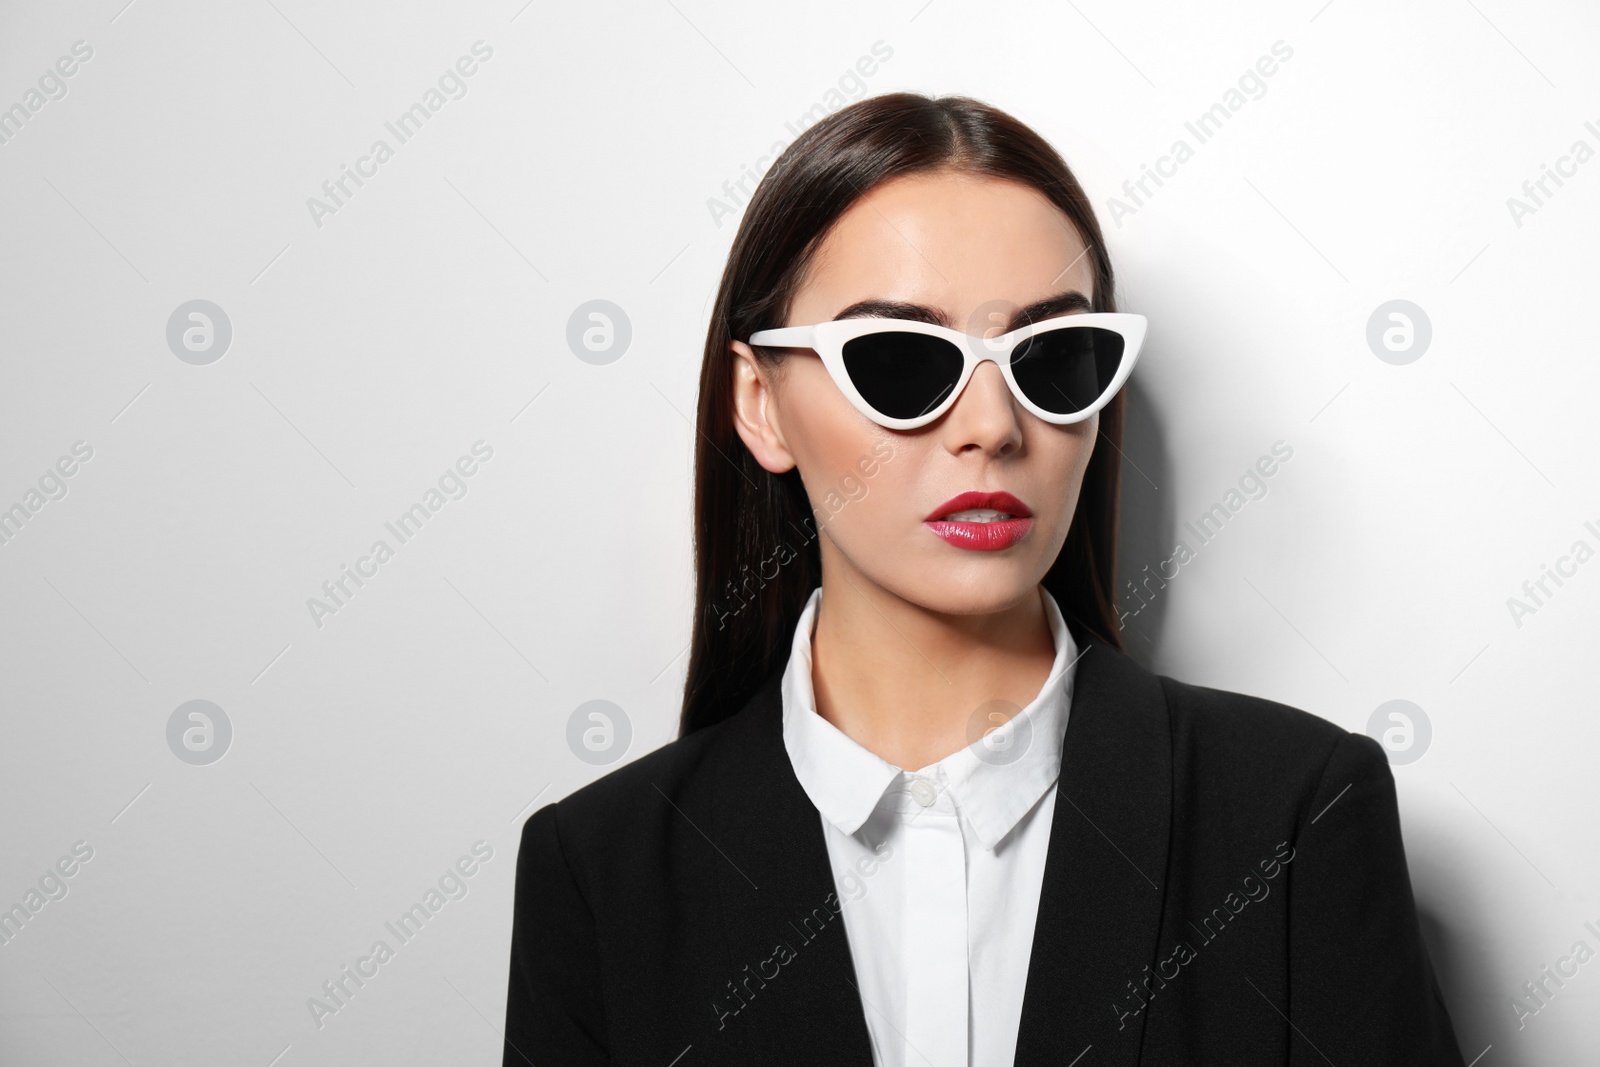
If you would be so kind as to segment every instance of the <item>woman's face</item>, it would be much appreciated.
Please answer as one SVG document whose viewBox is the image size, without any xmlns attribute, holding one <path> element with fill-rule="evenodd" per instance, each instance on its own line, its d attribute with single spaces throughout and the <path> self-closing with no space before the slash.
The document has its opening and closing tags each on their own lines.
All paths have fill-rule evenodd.
<svg viewBox="0 0 1600 1067">
<path fill-rule="evenodd" d="M 872 585 L 937 614 L 973 614 L 998 612 L 1034 590 L 1064 545 L 1098 429 L 1098 416 L 1062 427 L 1043 422 L 1016 402 L 995 362 L 981 363 L 952 407 L 935 422 L 910 432 L 885 429 L 855 410 L 810 350 L 794 350 L 776 371 L 759 363 L 745 343 L 734 341 L 735 421 L 741 437 L 764 468 L 777 474 L 797 466 L 817 520 L 824 576 L 847 578 L 870 595 Z M 841 216 L 818 250 L 783 325 L 805 325 L 834 319 L 864 300 L 908 305 L 878 314 L 936 322 L 976 336 L 992 336 L 1023 324 L 1013 318 L 1037 302 L 1073 293 L 1057 309 L 1031 315 L 1036 319 L 1091 309 L 1093 270 L 1085 245 L 1066 216 L 1029 185 L 941 171 L 896 179 L 876 187 Z M 1031 525 L 1020 540 L 996 551 L 962 547 L 939 535 L 925 520 L 953 497 L 968 491 L 1011 493 L 1031 512 Z"/>
</svg>

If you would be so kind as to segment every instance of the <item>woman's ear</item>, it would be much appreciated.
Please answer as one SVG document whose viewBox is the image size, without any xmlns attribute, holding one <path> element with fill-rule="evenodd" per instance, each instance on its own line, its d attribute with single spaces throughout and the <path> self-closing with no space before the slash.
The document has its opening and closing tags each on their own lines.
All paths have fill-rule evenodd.
<svg viewBox="0 0 1600 1067">
<path fill-rule="evenodd" d="M 748 344 L 730 339 L 729 346 L 734 356 L 731 369 L 734 425 L 739 435 L 760 465 L 770 473 L 781 474 L 797 465 L 787 446 L 779 422 L 771 368 L 759 362 Z"/>
</svg>

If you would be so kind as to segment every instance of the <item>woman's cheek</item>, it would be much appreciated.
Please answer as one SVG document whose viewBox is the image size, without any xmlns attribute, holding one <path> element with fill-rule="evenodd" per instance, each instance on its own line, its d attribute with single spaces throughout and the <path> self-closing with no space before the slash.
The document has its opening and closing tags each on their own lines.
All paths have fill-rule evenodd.
<svg viewBox="0 0 1600 1067">
<path fill-rule="evenodd" d="M 830 449 L 826 457 L 818 456 L 816 466 L 829 472 L 821 484 L 808 484 L 808 492 L 819 529 L 825 529 L 839 547 L 860 562 L 891 566 L 915 535 L 922 534 L 912 488 L 905 483 L 914 466 L 907 448 L 899 442 L 886 442 L 870 434 L 851 441 L 846 447 Z"/>
</svg>

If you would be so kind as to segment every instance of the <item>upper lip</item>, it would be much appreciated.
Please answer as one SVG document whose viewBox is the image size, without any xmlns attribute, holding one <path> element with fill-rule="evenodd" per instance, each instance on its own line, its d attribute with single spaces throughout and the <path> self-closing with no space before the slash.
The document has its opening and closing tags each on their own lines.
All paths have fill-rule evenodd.
<svg viewBox="0 0 1600 1067">
<path fill-rule="evenodd" d="M 977 491 L 966 491 L 944 502 L 928 515 L 924 521 L 935 521 L 955 512 L 973 509 L 990 509 L 1017 517 L 1031 517 L 1031 511 L 1022 501 L 1006 491 L 989 492 Z"/>
</svg>

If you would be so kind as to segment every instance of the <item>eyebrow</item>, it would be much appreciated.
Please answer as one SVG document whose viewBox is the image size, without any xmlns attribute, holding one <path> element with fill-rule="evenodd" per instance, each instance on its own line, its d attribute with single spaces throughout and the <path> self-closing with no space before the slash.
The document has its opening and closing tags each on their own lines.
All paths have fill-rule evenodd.
<svg viewBox="0 0 1600 1067">
<path fill-rule="evenodd" d="M 834 317 L 834 321 L 851 318 L 871 317 L 908 319 L 953 328 L 950 318 L 943 309 L 910 302 L 875 299 L 867 299 L 848 306 Z M 1006 328 L 1007 332 L 1036 321 L 1064 313 L 1092 310 L 1091 300 L 1080 291 L 1068 290 L 1039 300 L 1019 310 Z"/>
</svg>

